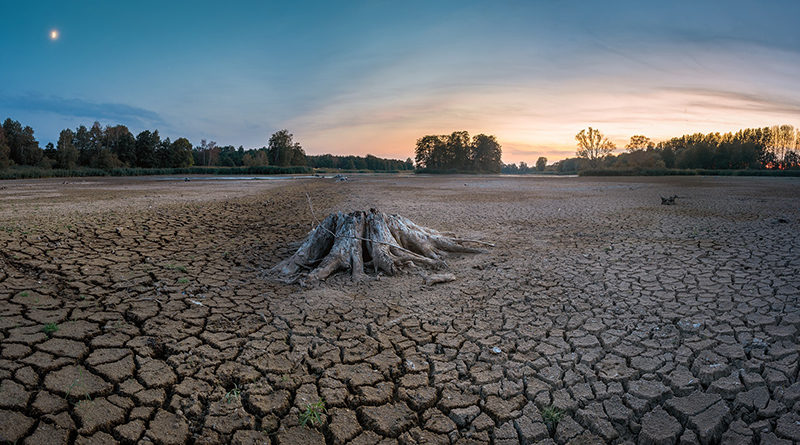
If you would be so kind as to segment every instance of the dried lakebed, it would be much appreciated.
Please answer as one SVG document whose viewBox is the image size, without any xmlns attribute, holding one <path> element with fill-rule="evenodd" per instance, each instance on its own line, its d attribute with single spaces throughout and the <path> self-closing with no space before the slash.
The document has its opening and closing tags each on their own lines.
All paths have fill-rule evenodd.
<svg viewBox="0 0 800 445">
<path fill-rule="evenodd" d="M 365 177 L 340 184 L 331 180 L 170 182 L 108 178 L 77 182 L 55 180 L 2 182 L 0 209 L 0 443 L 270 443 L 274 444 L 555 443 L 788 443 L 800 441 L 800 384 L 798 378 L 800 180 L 789 178 L 643 178 Z M 427 287 L 419 275 L 382 277 L 352 286 L 345 274 L 312 289 L 266 281 L 264 271 L 290 255 L 312 226 L 305 193 L 312 197 L 316 214 L 373 207 L 407 216 L 421 225 L 498 244 L 487 253 L 458 255 L 447 260 L 457 281 Z M 659 196 L 678 195 L 676 206 L 661 206 Z"/>
</svg>

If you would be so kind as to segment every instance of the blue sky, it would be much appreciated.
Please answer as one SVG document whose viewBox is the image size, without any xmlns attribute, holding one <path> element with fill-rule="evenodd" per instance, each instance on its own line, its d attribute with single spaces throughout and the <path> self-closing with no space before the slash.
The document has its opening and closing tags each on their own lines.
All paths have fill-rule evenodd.
<svg viewBox="0 0 800 445">
<path fill-rule="evenodd" d="M 574 133 L 592 124 L 622 146 L 633 133 L 659 139 L 697 131 L 727 130 L 780 123 L 800 124 L 800 1 L 597 1 L 255 2 L 62 2 L 13 2 L 1 0 L 0 47 L 4 55 L 0 78 L 0 118 L 11 117 L 33 127 L 42 144 L 56 139 L 61 129 L 94 122 L 127 125 L 134 133 L 157 127 L 163 135 L 252 147 L 264 146 L 271 132 L 287 127 L 310 153 L 371 154 L 401 158 L 413 156 L 414 141 L 422 135 L 463 129 L 497 135 L 504 149 L 504 161 L 534 161 L 540 154 L 554 160 L 574 154 Z M 60 31 L 58 40 L 48 39 L 52 29 Z"/>
</svg>

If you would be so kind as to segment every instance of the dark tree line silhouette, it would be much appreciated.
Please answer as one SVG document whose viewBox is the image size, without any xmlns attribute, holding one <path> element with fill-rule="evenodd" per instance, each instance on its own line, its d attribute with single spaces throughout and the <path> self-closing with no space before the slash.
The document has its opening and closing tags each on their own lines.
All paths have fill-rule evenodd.
<svg viewBox="0 0 800 445">
<path fill-rule="evenodd" d="M 193 147 L 189 140 L 182 137 L 172 141 L 168 138 L 162 139 L 157 130 L 145 130 L 134 136 L 125 125 L 102 127 L 98 121 L 89 128 L 82 125 L 75 129 L 61 130 L 56 146 L 49 142 L 43 150 L 36 139 L 32 128 L 9 118 L 0 125 L 0 169 L 16 166 L 32 166 L 46 169 L 55 168 L 70 170 L 80 168 L 90 168 L 107 170 L 121 168 L 183 168 L 193 166 L 219 167 L 302 166 L 325 168 L 383 170 L 408 170 L 414 168 L 410 158 L 405 161 L 379 158 L 371 155 L 365 157 L 324 155 L 308 156 L 300 145 L 287 130 L 276 131 L 269 139 L 266 147 L 246 150 L 241 146 L 219 146 L 213 141 L 202 140 L 200 145 Z"/>
</svg>

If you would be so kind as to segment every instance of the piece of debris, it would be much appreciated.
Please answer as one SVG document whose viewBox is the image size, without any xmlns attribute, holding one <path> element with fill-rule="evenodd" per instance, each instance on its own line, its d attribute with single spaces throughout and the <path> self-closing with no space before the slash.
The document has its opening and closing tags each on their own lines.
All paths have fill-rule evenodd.
<svg viewBox="0 0 800 445">
<path fill-rule="evenodd" d="M 491 349 L 491 351 L 495 354 L 499 354 L 503 351 L 498 347 L 496 346 Z"/>
<path fill-rule="evenodd" d="M 189 302 L 196 305 L 203 306 L 203 304 L 202 302 L 191 299 L 190 298 Z"/>
<path fill-rule="evenodd" d="M 456 279 L 455 275 L 451 273 L 443 273 L 439 274 L 432 274 L 424 277 L 424 285 L 432 285 L 449 282 L 455 281 Z"/>
<path fill-rule="evenodd" d="M 339 182 L 348 181 L 348 177 L 344 175 L 340 174 L 338 174 L 333 177 L 333 178 L 337 180 Z"/>
<path fill-rule="evenodd" d="M 661 204 L 664 205 L 675 205 L 675 199 L 679 197 L 677 195 L 673 195 L 667 198 L 661 197 Z"/>
<path fill-rule="evenodd" d="M 393 276 L 400 271 L 421 267 L 429 269 L 445 269 L 447 265 L 444 258 L 448 252 L 479 253 L 484 251 L 463 244 L 470 243 L 494 247 L 493 244 L 475 240 L 462 239 L 421 226 L 402 216 L 383 213 L 371 208 L 368 212 L 357 211 L 346 214 L 341 212 L 331 214 L 312 230 L 295 254 L 273 267 L 270 272 L 283 282 L 292 283 L 300 281 L 316 282 L 324 280 L 340 270 L 348 270 L 355 281 L 365 277 L 365 269 Z"/>
<path fill-rule="evenodd" d="M 184 182 L 190 182 L 190 178 L 186 177 L 184 178 Z"/>
</svg>

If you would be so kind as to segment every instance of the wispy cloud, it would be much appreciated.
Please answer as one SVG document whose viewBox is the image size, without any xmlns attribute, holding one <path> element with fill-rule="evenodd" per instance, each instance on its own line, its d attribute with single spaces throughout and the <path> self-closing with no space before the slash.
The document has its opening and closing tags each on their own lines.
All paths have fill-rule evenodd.
<svg viewBox="0 0 800 445">
<path fill-rule="evenodd" d="M 121 103 L 99 103 L 77 98 L 68 98 L 52 95 L 44 95 L 33 93 L 12 95 L 0 93 L 0 106 L 11 111 L 17 111 L 51 113 L 63 116 L 85 118 L 92 120 L 109 121 L 123 124 L 140 126 L 157 125 L 163 123 L 159 114 L 153 111 Z"/>
<path fill-rule="evenodd" d="M 694 96 L 693 105 L 726 110 L 735 110 L 782 114 L 800 114 L 800 100 L 783 97 L 774 97 L 719 89 L 709 88 L 665 87 L 663 91 L 686 94 Z"/>
</svg>

